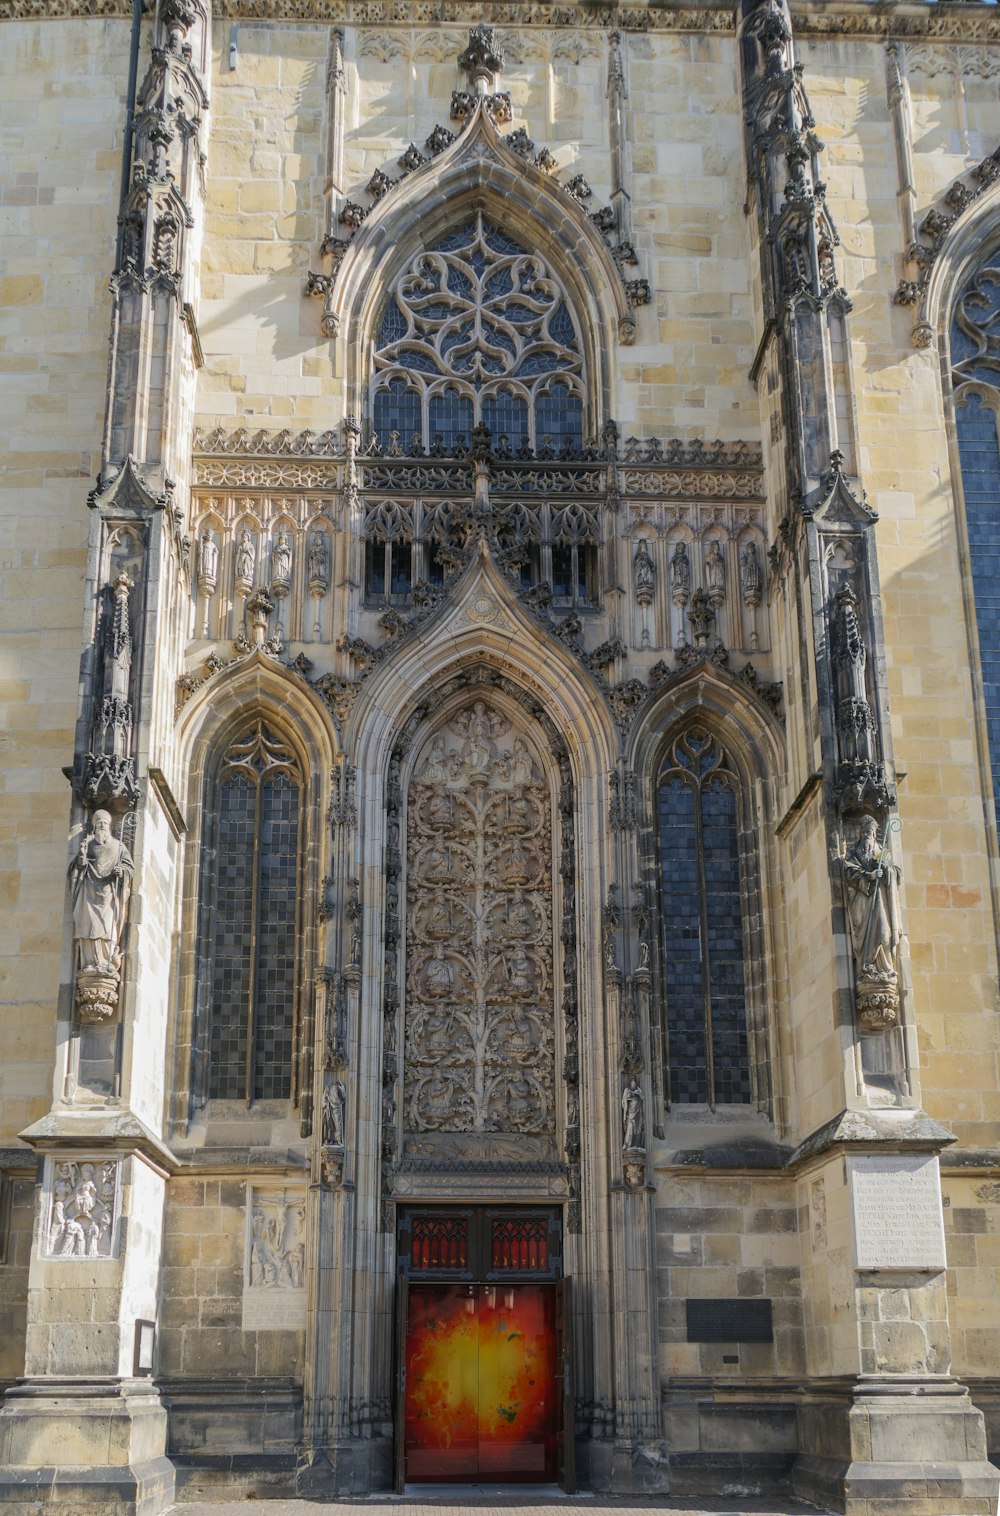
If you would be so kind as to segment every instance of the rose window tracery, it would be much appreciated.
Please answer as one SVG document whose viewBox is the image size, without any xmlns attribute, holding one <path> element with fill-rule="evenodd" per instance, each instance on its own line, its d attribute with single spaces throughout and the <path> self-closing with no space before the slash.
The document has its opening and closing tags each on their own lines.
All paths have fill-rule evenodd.
<svg viewBox="0 0 1000 1516">
<path fill-rule="evenodd" d="M 520 1134 L 549 1135 L 555 1132 L 554 1089 L 551 867 L 551 796 L 541 768 L 524 737 L 512 729 L 505 715 L 478 699 L 429 738 L 418 757 L 408 794 L 407 853 L 407 934 L 404 1104 L 407 1129 L 413 1133 Z"/>
<path fill-rule="evenodd" d="M 374 347 L 373 425 L 382 448 L 447 455 L 468 449 L 474 425 L 484 424 L 513 452 L 540 446 L 580 448 L 583 430 L 583 363 L 578 332 L 562 286 L 545 261 L 478 214 L 417 255 L 397 281 L 383 312 Z"/>
</svg>

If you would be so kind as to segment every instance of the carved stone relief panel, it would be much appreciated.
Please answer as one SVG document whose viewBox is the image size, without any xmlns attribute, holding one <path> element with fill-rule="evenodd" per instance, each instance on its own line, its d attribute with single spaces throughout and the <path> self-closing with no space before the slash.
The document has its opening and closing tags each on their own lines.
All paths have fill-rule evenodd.
<svg viewBox="0 0 1000 1516">
<path fill-rule="evenodd" d="M 425 740 L 408 791 L 404 1120 L 407 1151 L 457 1156 L 538 1157 L 554 1152 L 555 1121 L 551 793 L 534 746 L 486 699 L 475 699 Z"/>
<path fill-rule="evenodd" d="M 117 1257 L 120 1198 L 120 1162 L 101 1156 L 87 1158 L 76 1155 L 72 1160 L 55 1156 L 48 1159 L 43 1213 L 44 1221 L 40 1243 L 41 1257 L 54 1260 L 109 1259 Z"/>
<path fill-rule="evenodd" d="M 244 1330 L 293 1329 L 305 1326 L 306 1301 L 304 1281 L 306 1215 L 304 1190 L 297 1188 L 264 1188 L 248 1185 L 242 1324 Z"/>
</svg>

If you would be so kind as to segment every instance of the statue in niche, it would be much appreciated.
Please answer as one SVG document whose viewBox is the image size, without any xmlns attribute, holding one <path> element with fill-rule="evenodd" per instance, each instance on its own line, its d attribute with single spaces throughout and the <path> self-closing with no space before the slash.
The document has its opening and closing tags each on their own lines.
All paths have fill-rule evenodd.
<svg viewBox="0 0 1000 1516">
<path fill-rule="evenodd" d="M 896 1019 L 898 1008 L 897 952 L 902 935 L 902 924 L 899 897 L 899 871 L 889 858 L 885 837 L 879 842 L 877 821 L 867 814 L 860 822 L 858 838 L 845 857 L 843 867 L 855 967 L 859 1014 L 862 1020 L 874 1025 L 891 1025 Z"/>
<path fill-rule="evenodd" d="M 444 957 L 444 945 L 439 941 L 435 946 L 433 955 L 424 972 L 424 983 L 426 994 L 438 997 L 450 995 L 454 982 L 454 972 L 452 966 Z"/>
<path fill-rule="evenodd" d="M 741 589 L 744 603 L 748 609 L 756 609 L 760 603 L 762 591 L 762 571 L 756 541 L 751 539 L 743 549 L 740 557 Z"/>
<path fill-rule="evenodd" d="M 324 1145 L 335 1146 L 344 1146 L 345 1113 L 347 1090 L 342 1078 L 336 1077 L 325 1086 L 323 1093 L 322 1126 L 322 1140 Z"/>
<path fill-rule="evenodd" d="M 709 547 L 705 562 L 706 587 L 712 605 L 719 605 L 725 599 L 725 564 L 721 544 L 718 539 L 713 539 Z"/>
<path fill-rule="evenodd" d="M 632 1079 L 625 1088 L 622 1095 L 623 1137 L 623 1150 L 642 1150 L 645 1146 L 645 1125 L 643 1093 L 636 1080 Z"/>
<path fill-rule="evenodd" d="M 329 581 L 329 546 L 325 533 L 317 530 L 311 536 L 308 559 L 310 585 L 313 590 L 325 590 Z"/>
<path fill-rule="evenodd" d="M 671 575 L 671 593 L 674 603 L 678 605 L 686 604 L 690 594 L 691 578 L 691 570 L 690 561 L 685 543 L 681 540 L 677 544 L 670 561 Z"/>
<path fill-rule="evenodd" d="M 292 570 L 292 548 L 287 531 L 282 528 L 279 532 L 272 556 L 272 580 L 275 585 L 287 587 L 290 583 Z"/>
<path fill-rule="evenodd" d="M 652 604 L 655 590 L 655 569 L 646 539 L 640 537 L 633 560 L 634 585 L 637 604 L 644 607 Z"/>
<path fill-rule="evenodd" d="M 113 1013 L 117 1004 L 123 934 L 134 869 L 130 851 L 112 834 L 110 813 L 100 809 L 93 815 L 93 833 L 81 835 L 80 848 L 68 871 L 72 896 L 78 1009 L 93 1019 L 105 1019 Z"/>
<path fill-rule="evenodd" d="M 206 528 L 202 533 L 199 544 L 199 557 L 198 561 L 199 587 L 202 594 L 211 595 L 215 591 L 218 575 L 219 549 L 212 533 Z"/>
<path fill-rule="evenodd" d="M 249 528 L 244 527 L 241 531 L 236 551 L 235 564 L 235 578 L 238 586 L 248 592 L 253 587 L 255 575 L 256 547 Z"/>
</svg>

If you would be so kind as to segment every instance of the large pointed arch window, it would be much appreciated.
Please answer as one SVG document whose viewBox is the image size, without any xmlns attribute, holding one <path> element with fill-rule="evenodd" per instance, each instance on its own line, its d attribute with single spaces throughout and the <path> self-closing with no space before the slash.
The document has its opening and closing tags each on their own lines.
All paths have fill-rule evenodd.
<svg viewBox="0 0 1000 1516">
<path fill-rule="evenodd" d="M 199 998 L 207 1021 L 207 1063 L 205 1090 L 209 1098 L 244 1100 L 290 1099 L 293 1095 L 293 1059 L 297 1020 L 298 974 L 297 957 L 301 814 L 301 774 L 295 754 L 263 720 L 257 720 L 228 745 L 219 768 L 208 780 L 205 799 L 206 828 L 202 873 L 202 913 Z"/>
<path fill-rule="evenodd" d="M 1000 412 L 1000 250 L 969 278 L 956 304 L 950 339 L 956 418 L 979 651 L 985 718 L 996 811 L 1000 816 L 1000 447 L 998 443 Z"/>
<path fill-rule="evenodd" d="M 475 425 L 488 425 L 499 455 L 531 457 L 537 451 L 575 456 L 582 446 L 585 391 L 581 342 L 565 291 L 546 261 L 479 213 L 444 235 L 410 262 L 387 297 L 375 339 L 372 408 L 372 424 L 383 452 L 452 457 L 469 450 Z"/>
<path fill-rule="evenodd" d="M 745 1104 L 753 1099 L 748 1034 L 744 903 L 749 895 L 740 845 L 740 784 L 721 745 L 710 731 L 695 727 L 673 740 L 661 770 L 658 785 L 658 817 L 665 989 L 668 1090 L 671 1104 Z"/>
</svg>

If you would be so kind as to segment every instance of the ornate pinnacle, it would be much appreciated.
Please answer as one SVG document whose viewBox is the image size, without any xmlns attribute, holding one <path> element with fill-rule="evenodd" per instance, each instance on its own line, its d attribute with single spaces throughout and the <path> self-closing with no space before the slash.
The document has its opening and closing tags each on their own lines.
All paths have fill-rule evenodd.
<svg viewBox="0 0 1000 1516">
<path fill-rule="evenodd" d="M 495 29 L 484 24 L 471 29 L 467 46 L 458 58 L 459 65 L 469 76 L 471 90 L 475 94 L 488 94 L 492 89 L 494 76 L 504 68 L 504 53 Z"/>
</svg>

